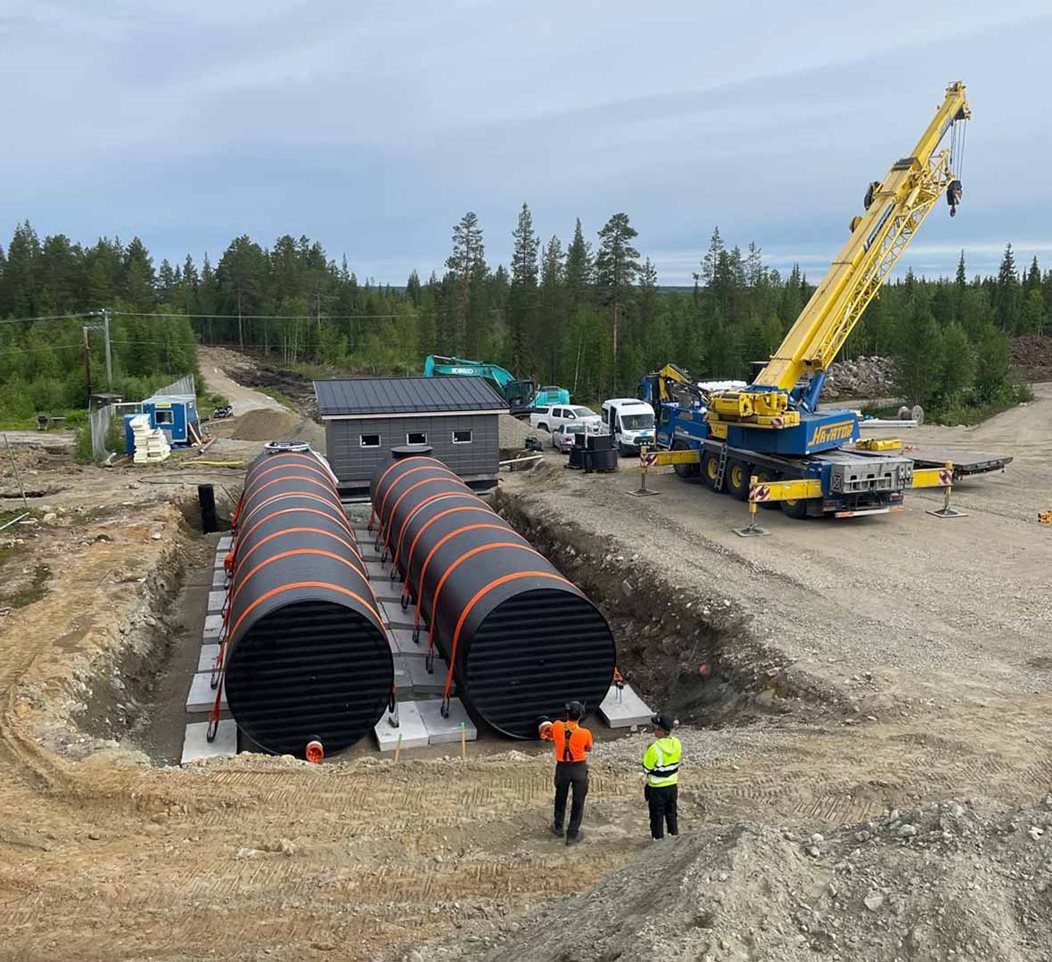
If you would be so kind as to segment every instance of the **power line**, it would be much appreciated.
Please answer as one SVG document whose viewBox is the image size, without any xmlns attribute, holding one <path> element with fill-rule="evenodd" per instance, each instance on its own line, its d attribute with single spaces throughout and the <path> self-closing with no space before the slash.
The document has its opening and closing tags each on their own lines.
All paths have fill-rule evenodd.
<svg viewBox="0 0 1052 962">
<path fill-rule="evenodd" d="M 433 312 L 425 313 L 399 314 L 323 315 L 285 315 L 213 314 L 191 313 L 187 314 L 147 312 L 111 312 L 114 317 L 206 319 L 211 320 L 287 320 L 328 321 L 345 320 L 350 321 L 368 319 L 411 319 L 436 316 Z"/>
<path fill-rule="evenodd" d="M 0 319 L 0 324 L 30 323 L 40 321 L 51 321 L 72 320 L 86 318 L 93 318 L 98 316 L 100 312 L 83 312 L 60 315 Z"/>
</svg>

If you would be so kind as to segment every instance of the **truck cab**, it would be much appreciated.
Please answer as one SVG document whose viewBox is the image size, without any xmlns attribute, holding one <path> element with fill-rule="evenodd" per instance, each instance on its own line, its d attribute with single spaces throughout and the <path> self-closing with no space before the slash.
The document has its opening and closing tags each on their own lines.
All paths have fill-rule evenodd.
<svg viewBox="0 0 1052 962">
<path fill-rule="evenodd" d="M 623 456 L 639 453 L 641 445 L 653 446 L 655 437 L 655 415 L 653 407 L 645 401 L 633 398 L 614 398 L 603 402 L 601 413 L 603 423 L 613 437 L 619 453 Z"/>
</svg>

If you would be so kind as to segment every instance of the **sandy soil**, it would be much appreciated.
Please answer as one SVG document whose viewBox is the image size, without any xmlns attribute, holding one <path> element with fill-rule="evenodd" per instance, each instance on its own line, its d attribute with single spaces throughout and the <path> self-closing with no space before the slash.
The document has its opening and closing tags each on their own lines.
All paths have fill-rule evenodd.
<svg viewBox="0 0 1052 962">
<path fill-rule="evenodd" d="M 946 958 L 955 926 L 983 958 L 1042 958 L 1016 934 L 999 955 L 951 916 L 918 933 L 915 951 L 872 937 L 863 900 L 873 888 L 909 913 L 969 899 L 976 883 L 1002 878 L 996 917 L 1025 931 L 1027 914 L 1049 906 L 1022 886 L 1050 873 L 1049 831 L 1013 847 L 993 844 L 1017 821 L 1022 832 L 1044 825 L 1035 813 L 1002 816 L 999 804 L 1039 806 L 1052 780 L 1052 623 L 1047 585 L 1052 539 L 1036 522 L 1052 449 L 1052 389 L 1044 386 L 1038 401 L 971 430 L 923 428 L 926 441 L 1007 450 L 1018 458 L 1006 474 L 970 481 L 954 497 L 970 517 L 941 522 L 922 512 L 938 498 L 914 494 L 908 514 L 843 523 L 802 523 L 765 511 L 772 537 L 746 543 L 729 531 L 744 520 L 744 506 L 668 476 L 650 479 L 661 495 L 644 501 L 629 496 L 637 481 L 627 459 L 616 477 L 566 472 L 553 454 L 543 471 L 509 475 L 502 485 L 510 505 L 574 543 L 580 571 L 598 584 L 663 584 L 663 592 L 607 600 L 620 625 L 661 621 L 658 635 L 618 638 L 622 648 L 681 660 L 676 640 L 709 632 L 721 612 L 716 666 L 764 650 L 783 665 L 771 685 L 742 693 L 768 711 L 721 716 L 720 730 L 685 725 L 684 854 L 656 863 L 646 833 L 637 764 L 643 735 L 598 745 L 583 845 L 569 849 L 547 834 L 551 768 L 548 758 L 519 751 L 400 762 L 368 757 L 322 766 L 252 756 L 186 770 L 150 765 L 121 726 L 133 728 L 137 690 L 99 700 L 106 687 L 132 688 L 124 669 L 198 639 L 172 631 L 166 611 L 201 547 L 179 507 L 190 491 L 177 469 L 81 468 L 57 452 L 19 452 L 54 518 L 0 534 L 0 578 L 48 566 L 38 598 L 0 618 L 0 956 L 21 959 L 419 959 L 491 952 L 493 958 L 636 959 L 653 907 L 672 889 L 701 906 L 689 936 L 664 947 L 670 959 Z M 938 826 L 938 808 L 919 812 L 917 843 L 898 835 L 903 819 L 886 812 L 983 795 L 951 872 L 895 861 L 892 853 L 958 828 Z M 114 738 L 89 737 L 82 719 L 110 703 Z M 852 839 L 866 830 L 893 843 L 853 856 Z M 818 897 L 832 879 L 848 894 L 836 913 Z M 802 933 L 797 902 L 831 920 Z M 721 900 L 708 937 L 702 890 Z M 833 948 L 834 918 L 860 943 Z M 858 881 L 839 882 L 840 862 L 859 866 Z M 236 495 L 237 470 L 193 468 L 217 472 Z M 531 929 L 525 916 L 546 905 L 551 913 Z M 637 608 L 637 623 L 621 617 L 627 605 Z"/>
</svg>

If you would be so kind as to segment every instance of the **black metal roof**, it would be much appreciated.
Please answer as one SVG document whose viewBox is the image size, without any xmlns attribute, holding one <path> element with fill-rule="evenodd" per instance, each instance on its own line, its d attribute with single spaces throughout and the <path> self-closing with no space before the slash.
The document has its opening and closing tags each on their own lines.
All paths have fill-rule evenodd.
<svg viewBox="0 0 1052 962">
<path fill-rule="evenodd" d="M 346 378 L 313 381 L 321 417 L 374 414 L 379 415 L 473 411 L 500 412 L 507 411 L 508 405 L 482 377 L 466 377 Z"/>
</svg>

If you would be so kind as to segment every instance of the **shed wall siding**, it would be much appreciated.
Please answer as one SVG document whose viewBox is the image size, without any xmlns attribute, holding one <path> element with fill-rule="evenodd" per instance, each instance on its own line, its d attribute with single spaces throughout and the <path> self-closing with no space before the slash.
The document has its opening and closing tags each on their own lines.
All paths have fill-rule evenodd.
<svg viewBox="0 0 1052 962">
<path fill-rule="evenodd" d="M 433 447 L 432 455 L 441 460 L 462 477 L 497 477 L 499 456 L 498 417 L 494 415 L 454 415 L 435 417 L 408 416 L 400 417 L 379 416 L 348 420 L 326 420 L 326 453 L 332 468 L 343 486 L 352 486 L 368 483 L 377 465 L 390 463 L 392 448 L 406 445 L 407 434 L 421 432 L 427 435 L 427 443 Z M 360 446 L 360 435 L 379 434 L 381 439 L 380 447 L 364 448 Z M 472 430 L 472 442 L 465 444 L 453 444 L 452 431 Z"/>
</svg>

